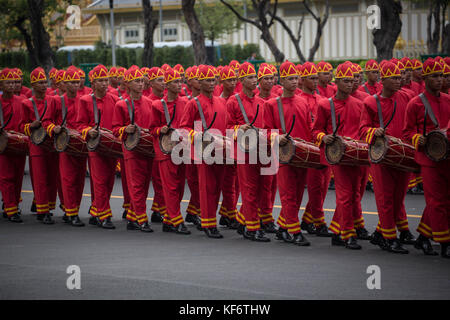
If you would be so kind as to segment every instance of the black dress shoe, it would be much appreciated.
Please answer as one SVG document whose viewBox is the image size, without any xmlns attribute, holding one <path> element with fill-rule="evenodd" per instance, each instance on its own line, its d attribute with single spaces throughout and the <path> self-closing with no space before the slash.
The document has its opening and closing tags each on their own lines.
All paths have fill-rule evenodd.
<svg viewBox="0 0 450 320">
<path fill-rule="evenodd" d="M 101 222 L 101 227 L 105 229 L 115 229 L 115 227 L 111 220 L 111 217 L 109 217 L 105 219 Z"/>
<path fill-rule="evenodd" d="M 160 213 L 155 211 L 154 210 L 151 216 L 151 222 L 155 223 L 159 223 L 163 222 L 163 219 Z"/>
<path fill-rule="evenodd" d="M 230 219 L 228 217 L 222 216 L 221 215 L 219 222 L 219 224 L 220 226 L 229 227 L 230 223 Z"/>
<path fill-rule="evenodd" d="M 230 221 L 229 228 L 233 230 L 237 230 L 240 224 L 236 219 L 231 219 Z"/>
<path fill-rule="evenodd" d="M 310 246 L 310 242 L 303 236 L 301 232 L 296 234 L 295 234 L 293 238 L 293 243 L 300 246 Z"/>
<path fill-rule="evenodd" d="M 398 239 L 390 239 L 386 241 L 387 243 L 386 250 L 390 252 L 404 254 L 408 254 L 409 252 L 408 250 L 403 247 Z"/>
<path fill-rule="evenodd" d="M 63 222 L 66 223 L 71 223 L 71 221 L 70 217 L 68 217 L 65 213 L 62 218 Z"/>
<path fill-rule="evenodd" d="M 355 237 L 351 237 L 345 242 L 345 246 L 347 249 L 358 250 L 362 249 L 362 247 L 357 243 L 357 239 Z"/>
<path fill-rule="evenodd" d="M 187 215 L 186 213 L 185 221 L 190 223 L 194 223 L 192 224 L 196 225 L 200 224 L 200 220 L 197 215 L 192 214 L 188 213 Z"/>
<path fill-rule="evenodd" d="M 8 217 L 7 213 L 5 212 L 1 213 L 3 214 L 3 218 L 7 219 Z"/>
<path fill-rule="evenodd" d="M 405 244 L 415 245 L 416 239 L 411 233 L 409 230 L 404 230 L 406 231 L 401 231 L 400 234 L 399 239 L 400 243 Z"/>
<path fill-rule="evenodd" d="M 270 242 L 270 238 L 266 237 L 263 230 L 250 231 L 246 230 L 243 235 L 244 235 L 244 238 L 254 241 L 263 242 Z"/>
<path fill-rule="evenodd" d="M 333 234 L 332 235 L 331 244 L 335 246 L 345 246 L 345 241 L 343 241 L 341 237 L 339 236 L 341 235 Z"/>
<path fill-rule="evenodd" d="M 185 225 L 186 224 L 182 223 L 178 225 L 175 228 L 175 233 L 180 234 L 187 235 L 191 234 L 191 233 Z"/>
<path fill-rule="evenodd" d="M 78 227 L 82 227 L 86 225 L 80 220 L 80 219 L 78 215 L 74 216 L 73 215 L 70 219 L 70 224 L 73 226 Z"/>
<path fill-rule="evenodd" d="M 98 225 L 99 223 L 99 221 L 97 217 L 91 216 L 88 222 L 90 225 Z"/>
<path fill-rule="evenodd" d="M 422 235 L 420 235 L 417 239 L 414 245 L 415 248 L 423 250 L 424 254 L 434 256 L 439 254 L 435 251 L 434 250 L 431 244 L 430 240 Z"/>
<path fill-rule="evenodd" d="M 255 231 L 250 231 L 246 228 L 245 228 L 243 233 L 243 237 L 246 239 L 253 240 L 253 239 L 255 235 Z"/>
<path fill-rule="evenodd" d="M 223 238 L 223 235 L 221 234 L 220 233 L 216 227 L 212 227 L 214 228 L 205 228 L 203 229 L 206 234 L 209 238 L 217 238 L 215 239 Z"/>
<path fill-rule="evenodd" d="M 356 231 L 357 237 L 355 238 L 362 240 L 370 240 L 371 238 L 368 231 L 363 227 L 361 228 L 357 228 Z"/>
<path fill-rule="evenodd" d="M 175 232 L 175 228 L 171 225 L 169 225 L 165 223 L 163 223 L 162 230 L 164 232 Z"/>
<path fill-rule="evenodd" d="M 380 242 L 383 238 L 382 234 L 379 232 L 378 231 L 374 231 L 370 237 L 370 243 L 374 245 L 380 245 Z"/>
<path fill-rule="evenodd" d="M 30 209 L 31 212 L 37 212 L 37 208 L 35 203 L 33 202 Z"/>
<path fill-rule="evenodd" d="M 308 232 L 308 234 L 315 234 L 315 227 L 313 223 L 308 223 L 304 221 L 302 221 L 300 227 L 303 230 Z"/>
<path fill-rule="evenodd" d="M 276 227 L 274 223 L 275 222 L 269 222 L 265 224 L 262 223 L 261 225 L 264 231 L 264 232 L 269 233 L 276 233 L 277 231 Z"/>
<path fill-rule="evenodd" d="M 43 221 L 45 214 L 37 214 L 36 217 L 37 221 Z"/>
<path fill-rule="evenodd" d="M 450 258 L 450 243 L 446 242 L 448 243 L 441 243 L 441 257 L 446 258 Z"/>
<path fill-rule="evenodd" d="M 55 224 L 55 220 L 53 220 L 50 214 L 50 213 L 46 214 L 45 213 L 43 220 L 41 221 L 45 224 L 52 225 L 50 224 Z"/>
<path fill-rule="evenodd" d="M 128 214 L 127 209 L 126 209 L 123 211 L 122 218 L 123 219 L 125 220 L 127 217 L 127 212 Z"/>
<path fill-rule="evenodd" d="M 332 235 L 333 234 L 329 232 L 327 226 L 325 225 L 319 226 L 321 227 L 316 228 L 316 236 L 321 237 L 331 237 Z"/>
<path fill-rule="evenodd" d="M 20 216 L 16 213 L 15 214 L 9 217 L 8 218 L 9 221 L 16 223 L 22 223 L 23 221 Z"/>
<path fill-rule="evenodd" d="M 241 224 L 240 223 L 237 229 L 237 233 L 241 235 L 244 235 L 245 231 L 245 226 Z"/>
<path fill-rule="evenodd" d="M 127 224 L 127 230 L 140 230 L 140 225 L 136 222 L 138 221 L 128 221 Z"/>
<path fill-rule="evenodd" d="M 290 243 L 294 242 L 293 241 L 293 237 L 290 235 L 286 229 L 279 228 L 277 232 L 277 239 L 282 240 L 285 242 Z"/>
<path fill-rule="evenodd" d="M 328 189 L 331 190 L 335 190 L 335 186 L 334 179 L 331 179 L 329 185 Z"/>
<path fill-rule="evenodd" d="M 149 233 L 153 232 L 153 228 L 152 230 L 148 222 L 144 222 L 144 223 L 140 225 L 140 229 L 142 232 L 146 232 Z"/>
</svg>

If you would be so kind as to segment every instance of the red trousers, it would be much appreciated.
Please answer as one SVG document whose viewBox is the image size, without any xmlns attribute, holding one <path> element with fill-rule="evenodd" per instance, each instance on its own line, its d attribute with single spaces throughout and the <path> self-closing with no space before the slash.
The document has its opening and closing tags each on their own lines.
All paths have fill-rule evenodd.
<svg viewBox="0 0 450 320">
<path fill-rule="evenodd" d="M 50 212 L 48 211 L 55 208 L 58 187 L 59 171 L 59 155 L 55 152 L 48 152 L 48 153 L 36 155 L 31 154 L 29 158 L 30 164 L 30 168 L 32 179 L 32 183 L 35 202 L 36 202 L 37 214 L 45 214 Z"/>
<path fill-rule="evenodd" d="M 227 217 L 231 219 L 235 219 L 236 217 L 237 211 L 236 207 L 238 199 L 239 195 L 239 186 L 236 182 L 237 182 L 237 165 L 226 165 L 224 171 L 225 171 L 224 176 L 222 188 L 222 203 L 218 213 L 221 215 Z M 236 197 L 237 192 L 238 196 Z"/>
<path fill-rule="evenodd" d="M 0 155 L 0 193 L 1 191 L 4 206 L 4 210 L 8 216 L 8 217 L 18 213 L 18 206 L 20 199 L 23 178 L 26 159 L 26 156 L 12 155 Z"/>
<path fill-rule="evenodd" d="M 242 197 L 242 205 L 237 220 L 242 224 L 246 226 L 249 231 L 255 231 L 260 229 L 260 215 L 264 216 L 271 215 L 273 206 L 272 197 L 272 186 L 273 176 L 267 175 L 261 175 L 261 165 L 255 164 L 237 164 L 237 170 Z M 244 219 L 241 218 L 243 214 Z"/>
<path fill-rule="evenodd" d="M 212 228 L 217 226 L 216 214 L 222 188 L 223 179 L 225 171 L 225 166 L 216 164 L 208 165 L 204 163 L 197 165 L 198 174 L 201 216 L 201 226 L 204 228 Z"/>
<path fill-rule="evenodd" d="M 269 214 L 269 212 L 265 213 L 264 214 L 259 211 L 259 216 L 261 221 L 265 224 L 272 222 L 274 222 L 274 219 L 272 214 L 277 191 L 278 189 L 278 184 L 277 174 L 271 176 L 271 191 L 270 202 L 272 209 L 272 210 Z"/>
<path fill-rule="evenodd" d="M 420 222 L 417 231 L 424 236 L 432 239 L 437 242 L 442 243 L 450 242 L 450 165 L 450 161 L 448 160 L 437 163 L 436 167 L 431 167 L 421 166 L 421 174 L 423 179 L 423 183 L 426 205 Z"/>
<path fill-rule="evenodd" d="M 124 160 L 127 173 L 126 177 L 131 199 L 131 208 L 128 210 L 127 219 L 131 221 L 136 221 L 140 224 L 148 221 L 148 217 L 146 211 L 146 205 L 151 179 L 152 181 L 152 171 L 154 167 L 154 163 L 153 158 L 151 158 L 127 151 L 124 151 Z"/>
<path fill-rule="evenodd" d="M 288 230 L 289 233 L 296 234 L 301 232 L 298 214 L 302 200 L 307 177 L 307 169 L 294 167 L 289 165 L 281 165 L 278 172 L 278 185 L 281 203 L 282 208 L 277 222 L 280 227 Z"/>
<path fill-rule="evenodd" d="M 377 227 L 377 231 L 382 234 L 385 239 L 394 239 L 397 237 L 396 228 L 400 231 L 409 230 L 404 201 L 411 174 L 382 165 L 376 164 L 371 164 L 370 171 L 373 178 L 373 184 L 379 219 L 379 223 Z"/>
<path fill-rule="evenodd" d="M 360 200 L 357 203 L 357 207 L 354 211 L 353 213 L 354 223 L 355 228 L 357 229 L 365 227 L 365 224 L 364 219 L 362 213 L 361 201 L 365 192 L 368 179 L 369 171 L 370 167 L 366 166 L 358 166 L 360 167 L 356 167 L 359 171 L 358 186 L 359 184 L 359 196 Z"/>
<path fill-rule="evenodd" d="M 184 195 L 185 179 L 185 164 L 176 165 L 169 159 L 160 161 L 159 166 L 160 170 L 165 202 L 167 207 L 167 213 L 164 219 L 164 223 L 171 225 L 176 226 L 184 222 L 180 209 L 180 204 Z"/>
<path fill-rule="evenodd" d="M 361 186 L 361 174 L 360 167 L 353 166 L 335 165 L 332 169 L 334 176 L 336 195 L 336 208 L 329 229 L 333 232 L 338 235 L 340 234 L 342 239 L 345 240 L 351 237 L 356 237 L 356 233 L 354 219 L 355 214 L 360 208 L 361 196 L 360 198 Z"/>
<path fill-rule="evenodd" d="M 157 212 L 158 212 L 163 216 L 167 213 L 166 206 L 164 199 L 164 195 L 162 185 L 160 172 L 159 165 L 159 161 L 154 161 L 151 175 L 152 177 L 152 181 L 154 192 L 154 198 L 151 210 Z"/>
<path fill-rule="evenodd" d="M 87 157 L 75 157 L 64 152 L 59 155 L 59 166 L 61 178 L 61 182 L 64 199 L 64 207 L 66 216 L 74 216 L 78 215 L 83 192 L 84 188 L 86 172 Z"/>
<path fill-rule="evenodd" d="M 115 158 L 103 156 L 96 152 L 89 152 L 89 157 L 90 173 L 95 197 L 93 197 L 91 214 L 98 217 L 101 221 L 112 216 L 112 214 L 109 202 L 114 185 L 117 159 Z"/>
<path fill-rule="evenodd" d="M 319 227 L 326 224 L 324 216 L 323 205 L 325 199 L 327 194 L 329 184 L 331 177 L 331 170 L 330 166 L 320 170 L 314 169 L 308 169 L 307 178 L 308 200 L 302 219 L 302 221 L 309 223 L 314 223 L 315 227 Z"/>
<path fill-rule="evenodd" d="M 92 168 L 91 163 L 91 159 L 88 155 L 87 161 L 89 173 L 89 178 L 91 197 L 91 204 L 89 214 L 90 214 L 95 217 L 97 216 L 97 211 L 94 204 L 95 197 L 93 180 L 92 175 Z"/>
<path fill-rule="evenodd" d="M 123 208 L 128 211 L 130 208 L 131 201 L 128 187 L 127 178 L 127 174 L 125 166 L 124 159 L 123 158 L 119 158 L 118 160 L 120 165 L 121 181 L 123 194 Z"/>
<path fill-rule="evenodd" d="M 191 195 L 189 203 L 186 212 L 189 214 L 200 215 L 200 200 L 199 193 L 198 174 L 197 165 L 191 164 L 185 164 L 186 168 L 185 170 L 187 182 Z"/>
</svg>

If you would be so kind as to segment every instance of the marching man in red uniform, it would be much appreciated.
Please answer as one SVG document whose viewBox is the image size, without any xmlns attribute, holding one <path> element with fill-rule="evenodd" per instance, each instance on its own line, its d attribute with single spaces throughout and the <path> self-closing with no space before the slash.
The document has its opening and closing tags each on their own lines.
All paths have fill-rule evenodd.
<svg viewBox="0 0 450 320">
<path fill-rule="evenodd" d="M 77 119 L 78 127 L 86 141 L 92 138 L 96 138 L 99 133 L 96 127 L 112 130 L 112 119 L 116 102 L 118 97 L 107 92 L 109 77 L 107 68 L 102 65 L 98 65 L 93 69 L 92 76 L 92 80 L 94 84 L 94 91 L 92 95 L 86 95 L 80 98 L 80 105 Z M 93 200 L 93 204 L 90 211 L 91 217 L 88 223 L 107 229 L 116 229 L 111 220 L 112 214 L 109 201 L 114 186 L 115 174 L 117 159 L 95 151 L 89 153 L 90 172 L 95 196 Z M 95 123 L 96 117 L 100 123 Z"/>
<path fill-rule="evenodd" d="M 330 70 L 330 66 L 326 62 L 322 61 L 317 64 L 318 80 L 319 81 L 317 87 L 320 96 L 327 98 L 333 97 L 336 92 L 336 88 L 333 86 L 329 84 L 330 73 L 331 75 L 332 73 L 332 67 Z"/>
<path fill-rule="evenodd" d="M 425 90 L 422 95 L 417 96 L 409 102 L 406 110 L 405 123 L 403 134 L 404 139 L 411 142 L 416 149 L 415 160 L 421 167 L 421 174 L 423 178 L 426 206 L 417 230 L 420 234 L 416 242 L 415 247 L 422 250 L 427 255 L 438 255 L 431 246 L 430 238 L 441 244 L 441 257 L 450 258 L 450 232 L 449 228 L 450 224 L 450 159 L 435 161 L 431 160 L 427 155 L 424 148 L 428 138 L 426 134 L 440 127 L 445 130 L 450 120 L 450 96 L 440 92 L 443 79 L 442 73 L 443 69 L 441 64 L 430 57 L 423 65 L 422 76 L 425 83 Z"/>
<path fill-rule="evenodd" d="M 372 95 L 380 92 L 381 90 L 381 86 L 379 82 L 379 68 L 380 68 L 378 64 L 375 60 L 371 59 L 371 60 L 367 61 L 365 67 L 365 72 L 367 80 L 358 90 L 364 91 L 368 94 Z"/>
</svg>

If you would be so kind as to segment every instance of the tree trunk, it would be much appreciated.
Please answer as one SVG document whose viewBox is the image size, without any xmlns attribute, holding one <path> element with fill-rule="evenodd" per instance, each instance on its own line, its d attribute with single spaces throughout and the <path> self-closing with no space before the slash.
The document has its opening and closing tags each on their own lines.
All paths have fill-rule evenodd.
<svg viewBox="0 0 450 320">
<path fill-rule="evenodd" d="M 330 8 L 329 1 L 326 1 L 325 8 L 325 12 L 323 18 L 319 17 L 314 17 L 316 20 L 317 24 L 316 35 L 314 43 L 312 47 L 310 48 L 308 61 L 313 61 L 314 59 L 315 54 L 317 51 L 320 45 L 320 41 L 323 31 L 324 28 L 327 22 L 329 16 L 329 12 Z"/>
<path fill-rule="evenodd" d="M 154 50 L 154 40 L 153 38 L 155 29 L 158 24 L 158 20 L 152 16 L 152 8 L 150 0 L 142 0 L 142 3 L 144 11 L 145 35 L 144 33 L 144 50 L 142 60 L 142 65 L 149 67 L 153 66 Z"/>
<path fill-rule="evenodd" d="M 437 54 L 439 51 L 439 44 L 441 23 L 440 22 L 440 10 L 441 6 L 439 1 L 432 1 L 427 19 L 427 32 L 428 38 L 427 40 L 428 54 Z M 435 28 L 432 33 L 432 28 L 433 24 Z M 432 23 L 433 17 L 434 19 L 434 23 Z"/>
<path fill-rule="evenodd" d="M 54 63 L 55 59 L 54 54 L 50 46 L 50 37 L 48 33 L 45 29 L 42 21 L 44 5 L 44 0 L 28 0 L 29 11 L 30 17 L 30 21 L 32 32 L 32 39 L 35 50 L 36 50 L 39 63 L 45 70 L 48 74 L 49 70 L 54 67 Z"/>
<path fill-rule="evenodd" d="M 402 6 L 400 1 L 390 0 L 377 0 L 377 4 L 380 8 L 381 20 L 381 25 L 380 29 L 375 29 L 373 32 L 374 37 L 373 42 L 376 48 L 378 61 L 392 59 L 394 46 L 402 27 L 402 23 L 400 19 L 400 15 L 402 12 Z"/>
<path fill-rule="evenodd" d="M 184 16 L 186 22 L 190 30 L 194 53 L 194 60 L 196 65 L 205 64 L 207 60 L 206 48 L 205 43 L 205 39 L 203 29 L 198 19 L 194 9 L 195 0 L 182 0 L 182 9 Z"/>
<path fill-rule="evenodd" d="M 265 42 L 274 56 L 276 62 L 281 63 L 285 60 L 285 56 L 283 52 L 280 51 L 275 42 L 275 41 L 270 33 L 269 28 L 263 28 L 261 35 L 261 39 Z"/>
<path fill-rule="evenodd" d="M 30 35 L 23 25 L 24 21 L 25 21 L 25 17 L 22 17 L 18 19 L 14 25 L 15 25 L 22 35 L 25 41 L 26 47 L 31 60 L 31 64 L 33 69 L 39 66 L 39 61 L 36 50 L 33 46 L 32 40 Z"/>
<path fill-rule="evenodd" d="M 450 23 L 447 23 L 443 31 L 443 37 L 442 48 L 442 52 L 448 54 L 446 55 L 450 55 Z"/>
</svg>

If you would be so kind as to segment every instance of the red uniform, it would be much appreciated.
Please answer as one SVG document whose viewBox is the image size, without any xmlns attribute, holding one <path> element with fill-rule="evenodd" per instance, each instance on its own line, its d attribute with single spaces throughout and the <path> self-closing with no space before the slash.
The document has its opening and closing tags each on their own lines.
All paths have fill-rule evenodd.
<svg viewBox="0 0 450 320">
<path fill-rule="evenodd" d="M 378 82 L 376 82 L 373 86 L 371 85 L 367 82 L 364 83 L 364 84 L 360 86 L 357 90 L 359 90 L 371 95 L 377 94 L 377 93 L 381 92 L 382 88 L 382 84 Z"/>
<path fill-rule="evenodd" d="M 85 86 L 81 89 L 79 89 L 77 95 L 81 97 L 82 96 L 89 94 L 90 94 L 94 91 L 90 88 Z"/>
<path fill-rule="evenodd" d="M 295 167 L 287 164 L 280 164 L 278 175 L 278 186 L 282 208 L 277 222 L 280 227 L 287 230 L 289 233 L 294 234 L 300 233 L 300 224 L 298 214 L 302 200 L 307 176 L 307 169 Z M 293 95 L 295 96 L 281 99 L 283 107 L 286 130 L 290 129 L 295 114 L 295 125 L 291 133 L 291 137 L 297 137 L 307 141 L 312 141 L 311 130 L 311 118 L 308 106 L 305 100 L 297 95 Z M 271 99 L 264 104 L 264 127 L 267 129 L 276 129 L 281 130 L 281 124 L 277 101 L 276 99 Z M 284 132 L 279 133 L 284 135 Z"/>
<path fill-rule="evenodd" d="M 22 87 L 20 93 L 20 95 L 24 95 L 25 97 L 30 98 L 33 96 L 33 93 L 31 89 L 27 87 L 23 86 Z"/>
<path fill-rule="evenodd" d="M 400 231 L 409 230 L 404 204 L 404 200 L 408 185 L 410 173 L 402 171 L 380 164 L 372 164 L 371 163 L 370 171 L 373 178 L 374 191 L 380 221 L 377 227 L 377 231 L 382 234 L 385 239 L 397 239 L 396 228 Z M 386 130 L 386 135 L 398 138 L 402 137 L 406 108 L 409 98 L 403 91 L 397 91 L 394 95 L 389 98 L 379 97 L 382 112 L 382 116 L 384 124 L 390 119 L 394 108 L 394 103 L 398 104 L 393 119 Z M 361 114 L 360 135 L 361 139 L 369 143 L 373 140 L 374 136 L 373 134 L 374 130 L 380 127 L 379 115 L 376 101 L 374 97 L 369 97 L 364 102 L 364 107 Z"/>
<path fill-rule="evenodd" d="M 423 92 L 423 90 L 422 86 L 418 83 L 414 81 L 412 81 L 408 84 L 403 86 L 403 88 L 405 88 L 411 90 L 416 94 L 414 95 L 418 95 Z"/>
<path fill-rule="evenodd" d="M 361 197 L 360 193 L 361 187 L 361 171 L 360 167 L 340 165 L 332 165 L 332 170 L 334 175 L 336 190 L 336 209 L 329 229 L 339 236 L 339 233 L 344 241 L 351 237 L 356 237 L 356 228 L 364 223 L 363 218 L 359 218 L 361 210 Z M 349 137 L 358 141 L 359 135 L 359 124 L 361 112 L 363 105 L 361 101 L 350 96 L 344 100 L 332 98 L 335 106 L 336 118 L 341 117 L 341 125 L 337 133 L 338 135 Z M 322 141 L 323 136 L 332 133 L 331 111 L 329 101 L 324 99 L 319 102 L 316 119 L 313 128 L 313 135 L 317 142 L 321 147 L 321 155 L 324 160 L 324 145 Z"/>
<path fill-rule="evenodd" d="M 319 85 L 317 87 L 318 91 L 319 89 L 319 94 L 323 97 L 328 98 L 333 97 L 336 93 L 337 90 L 335 86 L 329 85 L 325 86 L 327 87 L 323 87 Z"/>
<path fill-rule="evenodd" d="M 159 162 L 159 167 L 164 194 L 164 198 L 167 208 L 167 215 L 165 215 L 163 223 L 170 225 L 175 227 L 184 222 L 183 218 L 180 211 L 180 204 L 183 198 L 185 183 L 185 164 L 182 163 L 178 165 L 173 163 L 170 154 L 166 154 L 161 151 L 159 143 L 160 133 L 161 128 L 167 125 L 167 121 L 165 117 L 164 108 L 162 102 L 158 100 L 154 100 L 151 110 L 151 116 L 150 129 L 154 138 L 155 160 Z M 174 105 L 176 105 L 175 116 L 171 124 L 171 128 L 178 129 L 187 102 L 187 98 L 178 96 L 174 101 L 168 102 L 167 95 L 164 99 L 171 119 L 174 111 Z"/>
<path fill-rule="evenodd" d="M 216 217 L 216 213 L 222 187 L 224 172 L 224 165 L 220 164 L 213 164 L 209 165 L 203 162 L 197 165 L 199 184 L 199 188 L 201 215 L 201 226 L 204 228 L 214 228 L 217 226 Z M 197 97 L 202 107 L 207 125 L 211 123 L 215 112 L 217 112 L 217 116 L 211 128 L 219 130 L 224 137 L 227 124 L 227 112 L 224 98 L 213 96 L 210 98 L 200 93 Z M 192 99 L 187 104 L 185 108 L 185 112 L 182 118 L 180 127 L 188 130 L 194 133 L 194 122 L 201 120 L 196 101 Z M 203 132 L 203 126 L 200 131 Z"/>
<path fill-rule="evenodd" d="M 26 156 L 24 155 L 10 155 L 0 154 L 0 189 L 1 190 L 5 213 L 10 217 L 17 213 L 19 209 L 18 206 L 20 199 Z M 9 119 L 10 115 L 13 114 L 10 123 L 3 129 L 10 131 L 20 132 L 20 124 L 22 112 L 22 108 L 21 101 L 18 96 L 13 95 L 10 99 L 5 99 L 2 94 L 0 97 L 1 106 L 3 114 L 3 118 L 5 122 Z"/>
<path fill-rule="evenodd" d="M 90 211 L 91 215 L 98 218 L 102 221 L 112 216 L 109 200 L 113 189 L 117 159 L 103 155 L 97 152 L 89 152 L 90 173 L 93 184 L 94 194 L 93 204 Z M 93 98 L 91 95 L 86 95 L 80 98 L 80 103 L 78 115 L 76 122 L 78 123 L 78 128 L 86 138 L 89 130 L 96 125 L 94 121 Z M 96 98 L 97 107 L 101 114 L 100 123 L 100 127 L 108 130 L 112 130 L 112 119 L 114 112 L 115 104 L 118 100 L 117 96 L 107 93 L 103 98 Z"/>
<path fill-rule="evenodd" d="M 403 131 L 403 136 L 406 141 L 412 143 L 416 149 L 415 160 L 421 167 L 426 204 L 426 206 L 417 230 L 420 234 L 437 242 L 442 243 L 450 242 L 450 187 L 449 183 L 450 179 L 450 158 L 439 162 L 435 162 L 429 159 L 422 148 L 418 144 L 418 138 L 423 134 L 424 122 L 424 106 L 419 96 L 417 96 L 408 103 L 405 118 L 406 122 Z M 438 122 L 439 127 L 445 130 L 450 118 L 450 96 L 446 94 L 440 93 L 440 97 L 436 97 L 424 90 L 424 94 L 428 101 Z M 435 126 L 428 115 L 426 128 L 427 132 L 435 129 Z"/>
</svg>

